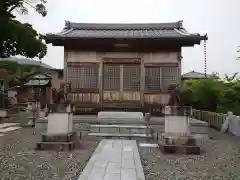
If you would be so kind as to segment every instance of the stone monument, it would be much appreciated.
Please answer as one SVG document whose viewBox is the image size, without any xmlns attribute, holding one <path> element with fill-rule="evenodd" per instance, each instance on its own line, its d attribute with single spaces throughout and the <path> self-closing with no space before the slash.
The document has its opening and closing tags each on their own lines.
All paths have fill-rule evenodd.
<svg viewBox="0 0 240 180">
<path fill-rule="evenodd" d="M 190 129 L 189 118 L 187 112 L 188 112 L 190 108 L 183 108 L 186 110 L 183 110 L 184 114 L 180 116 L 176 109 L 179 109 L 176 107 L 166 106 L 165 113 L 165 131 L 162 135 L 159 141 L 159 146 L 162 152 L 167 153 L 174 153 L 195 154 L 200 154 L 200 148 L 201 147 L 196 144 L 196 138 L 190 133 Z M 182 112 L 182 107 L 181 110 Z"/>
<path fill-rule="evenodd" d="M 75 108 L 73 104 L 71 104 L 69 100 L 64 100 L 59 104 L 52 104 L 50 105 L 47 119 L 48 121 L 47 129 L 46 133 L 42 134 L 42 141 L 37 143 L 37 149 L 39 150 L 58 149 L 62 150 L 65 149 L 72 150 L 75 146 L 75 134 L 73 131 L 73 121 L 72 123 L 73 112 Z"/>
</svg>

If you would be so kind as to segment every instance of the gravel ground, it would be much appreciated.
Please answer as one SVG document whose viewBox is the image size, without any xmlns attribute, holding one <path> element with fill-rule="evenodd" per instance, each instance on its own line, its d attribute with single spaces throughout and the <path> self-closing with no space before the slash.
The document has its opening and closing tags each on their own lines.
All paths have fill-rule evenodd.
<svg viewBox="0 0 240 180">
<path fill-rule="evenodd" d="M 76 180 L 82 170 L 85 166 L 88 160 L 91 156 L 97 145 L 97 142 L 89 142 L 80 150 L 76 150 L 73 152 L 67 152 L 45 151 L 35 151 L 34 149 L 37 141 L 40 141 L 40 136 L 41 132 L 37 130 L 33 130 L 32 128 L 23 128 L 13 132 L 8 132 L 6 136 L 0 137 L 0 179 L 3 180 L 72 180 Z"/>
<path fill-rule="evenodd" d="M 214 139 L 205 140 L 202 146 L 203 152 L 199 155 L 164 155 L 156 148 L 147 148 L 143 147 L 139 148 L 139 151 L 146 179 L 147 180 L 240 180 L 240 141 L 239 137 L 234 137 L 230 135 L 220 133 L 214 130 L 210 130 L 210 134 Z"/>
<path fill-rule="evenodd" d="M 39 141 L 41 132 L 30 128 L 24 128 L 16 131 L 7 133 L 8 134 L 0 138 L 0 180 L 72 180 L 76 180 L 88 161 L 97 145 L 97 141 L 86 141 L 85 146 L 80 150 L 76 150 L 72 152 L 40 151 L 35 151 L 34 149 L 37 141 Z M 198 156 L 182 155 L 164 155 L 156 148 L 139 147 L 140 156 L 141 158 L 146 180 L 178 180 L 182 179 L 187 180 L 240 180 L 240 177 L 233 176 L 234 172 L 236 173 L 238 167 L 238 174 L 240 174 L 240 141 L 239 137 L 234 137 L 226 134 L 222 134 L 212 129 L 210 135 L 214 138 L 204 142 L 202 154 Z"/>
</svg>

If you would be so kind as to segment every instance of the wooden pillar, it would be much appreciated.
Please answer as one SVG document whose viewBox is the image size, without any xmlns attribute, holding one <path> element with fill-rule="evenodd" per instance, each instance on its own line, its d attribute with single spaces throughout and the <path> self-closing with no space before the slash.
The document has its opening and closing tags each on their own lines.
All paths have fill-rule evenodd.
<svg viewBox="0 0 240 180">
<path fill-rule="evenodd" d="M 68 82 L 68 68 L 67 70 L 68 66 L 67 68 L 68 57 L 68 53 L 66 49 L 64 49 L 64 70 L 63 75 L 64 83 Z M 64 91 L 65 94 L 67 90 L 65 86 Z"/>
<path fill-rule="evenodd" d="M 123 82 L 124 84 L 123 80 L 124 82 L 123 71 L 123 64 L 121 64 L 120 67 L 120 101 L 123 101 L 124 97 L 123 98 L 124 94 L 123 95 L 124 91 L 123 93 L 123 85 L 124 87 Z"/>
<path fill-rule="evenodd" d="M 98 83 L 99 87 L 99 101 L 101 109 L 102 111 L 103 107 L 103 60 L 101 57 L 99 65 L 99 77 L 98 75 L 99 81 L 99 85 Z"/>
<path fill-rule="evenodd" d="M 180 48 L 177 54 L 178 64 L 178 79 L 177 79 L 179 83 L 180 86 L 182 86 L 181 72 L 181 63 L 182 57 L 181 48 Z"/>
<path fill-rule="evenodd" d="M 140 94 L 141 106 L 144 107 L 144 97 L 145 83 L 145 74 L 144 59 L 144 55 L 141 55 L 141 66 L 140 64 L 141 68 L 141 72 L 140 75 L 141 73 L 140 77 L 141 75 L 140 82 Z"/>
</svg>

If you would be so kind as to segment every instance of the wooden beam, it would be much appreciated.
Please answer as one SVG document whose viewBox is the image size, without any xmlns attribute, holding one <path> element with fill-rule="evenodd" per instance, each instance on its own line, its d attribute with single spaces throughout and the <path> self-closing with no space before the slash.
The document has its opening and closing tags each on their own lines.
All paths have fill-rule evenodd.
<svg viewBox="0 0 240 180">
<path fill-rule="evenodd" d="M 141 63 L 141 59 L 137 58 L 104 58 L 103 61 L 103 63 L 114 64 L 139 64 Z"/>
<path fill-rule="evenodd" d="M 99 65 L 101 63 L 97 62 L 67 62 L 67 67 L 83 67 L 95 65 Z"/>
<path fill-rule="evenodd" d="M 98 93 L 99 91 L 99 89 L 97 88 L 71 88 L 71 93 Z"/>
<path fill-rule="evenodd" d="M 147 67 L 177 67 L 180 65 L 177 63 L 144 63 L 144 66 Z"/>
</svg>

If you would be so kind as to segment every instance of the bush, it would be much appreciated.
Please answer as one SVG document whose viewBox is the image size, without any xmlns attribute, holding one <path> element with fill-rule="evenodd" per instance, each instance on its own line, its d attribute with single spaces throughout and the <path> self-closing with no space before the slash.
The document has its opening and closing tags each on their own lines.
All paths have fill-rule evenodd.
<svg viewBox="0 0 240 180">
<path fill-rule="evenodd" d="M 217 74 L 213 74 L 212 76 L 206 79 L 198 80 L 190 80 L 184 83 L 183 90 L 182 88 L 182 93 L 184 93 L 184 104 L 189 106 L 189 105 L 196 109 L 212 111 L 225 113 L 228 111 L 233 111 L 234 114 L 239 115 L 240 115 L 240 82 L 235 74 L 231 77 L 227 76 L 226 75 L 224 79 L 220 79 L 218 75 Z"/>
</svg>

